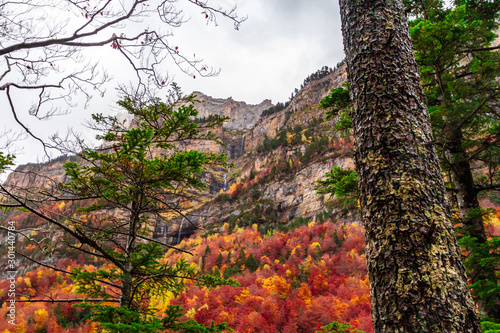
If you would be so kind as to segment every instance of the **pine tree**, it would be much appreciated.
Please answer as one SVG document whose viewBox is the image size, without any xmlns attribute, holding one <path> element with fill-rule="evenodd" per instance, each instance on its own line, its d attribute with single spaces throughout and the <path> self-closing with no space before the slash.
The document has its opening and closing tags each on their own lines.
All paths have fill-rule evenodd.
<svg viewBox="0 0 500 333">
<path fill-rule="evenodd" d="M 500 190 L 500 115 L 498 111 L 500 104 L 500 54 L 497 47 L 491 45 L 496 36 L 493 32 L 498 28 L 497 20 L 499 16 L 500 5 L 498 1 L 491 2 L 471 0 L 454 1 L 453 7 L 446 7 L 444 1 L 427 0 L 408 3 L 411 13 L 416 17 L 410 24 L 410 32 L 415 44 L 416 57 L 428 102 L 437 147 L 443 169 L 449 176 L 449 186 L 456 196 L 464 240 L 468 252 L 466 264 L 476 298 L 481 312 L 500 321 L 500 294 L 494 266 L 480 263 L 491 254 L 483 221 L 486 211 L 480 208 L 479 195 L 485 191 Z"/>
<path fill-rule="evenodd" d="M 68 180 L 49 190 L 13 189 L 1 184 L 2 194 L 11 201 L 4 206 L 22 208 L 43 219 L 51 226 L 64 233 L 65 238 L 57 244 L 47 244 L 57 251 L 78 251 L 103 263 L 103 268 L 90 271 L 80 266 L 68 272 L 24 256 L 37 263 L 69 274 L 75 283 L 77 292 L 84 296 L 79 306 L 92 312 L 92 320 L 100 323 L 102 328 L 111 332 L 162 332 L 169 331 L 192 332 L 217 332 L 226 329 L 226 324 L 203 326 L 192 320 L 186 322 L 178 321 L 184 310 L 178 306 L 169 306 L 163 319 L 153 316 L 158 310 L 151 305 L 151 298 L 179 294 L 185 287 L 185 282 L 189 280 L 206 287 L 235 282 L 208 275 L 203 275 L 183 259 L 172 265 L 163 262 L 164 253 L 172 246 L 152 238 L 154 225 L 165 218 L 166 214 L 183 216 L 184 203 L 187 198 L 208 187 L 200 179 L 201 168 L 208 163 L 224 164 L 227 156 L 182 150 L 182 143 L 191 140 L 218 140 L 211 130 L 222 123 L 226 118 L 219 118 L 200 127 L 191 120 L 198 115 L 193 106 L 194 96 L 182 97 L 179 89 L 174 89 L 169 104 L 156 99 L 143 104 L 128 97 L 118 103 L 135 117 L 134 126 L 128 129 L 114 117 L 93 116 L 94 127 L 104 130 L 101 138 L 106 142 L 99 150 L 85 149 L 78 154 L 82 162 L 68 162 L 64 166 Z M 55 202 L 80 202 L 81 209 L 68 216 L 48 210 L 46 205 Z M 117 306 L 106 305 L 115 302 Z M 205 255 L 211 250 L 207 247 Z"/>
<path fill-rule="evenodd" d="M 220 269 L 222 267 L 223 259 L 222 253 L 219 253 L 218 257 L 216 258 L 215 265 L 216 266 Z"/>
<path fill-rule="evenodd" d="M 254 272 L 259 268 L 259 264 L 251 252 L 246 259 L 245 262 L 245 266 L 250 272 Z"/>
</svg>

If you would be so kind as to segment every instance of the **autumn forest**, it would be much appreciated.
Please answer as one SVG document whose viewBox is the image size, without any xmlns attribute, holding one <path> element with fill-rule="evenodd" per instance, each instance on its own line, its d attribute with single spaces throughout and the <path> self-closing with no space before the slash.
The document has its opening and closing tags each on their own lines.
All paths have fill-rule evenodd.
<svg viewBox="0 0 500 333">
<path fill-rule="evenodd" d="M 127 0 L 118 5 L 110 0 L 0 3 L 0 37 L 2 110 L 12 115 L 18 130 L 7 128 L 0 135 L 0 208 L 0 319 L 0 333 L 185 332 L 276 332 L 293 333 L 500 332 L 500 54 L 499 31 L 500 1 L 477 0 L 407 0 L 339 1 L 345 59 L 332 67 L 324 66 L 307 76 L 286 102 L 252 104 L 198 93 L 185 94 L 160 66 L 169 62 L 192 79 L 219 75 L 195 56 L 190 57 L 169 41 L 174 34 L 142 24 L 149 19 L 175 31 L 188 21 L 183 20 L 184 3 L 202 13 L 202 23 L 217 26 L 220 21 L 232 23 L 236 30 L 248 19 L 224 1 Z M 98 62 L 84 64 L 85 50 L 105 47 L 124 59 L 136 81 L 116 86 L 120 116 L 94 112 L 86 125 L 97 145 L 75 130 L 43 138 L 22 114 L 49 121 L 82 103 L 87 105 L 95 93 L 103 96 L 112 77 L 98 69 Z M 16 163 L 19 143 L 28 138 L 40 146 L 46 162 Z M 57 28 L 44 21 L 56 9 L 63 20 Z M 38 92 L 28 112 L 19 96 Z M 67 68 L 60 61 L 75 61 Z"/>
</svg>

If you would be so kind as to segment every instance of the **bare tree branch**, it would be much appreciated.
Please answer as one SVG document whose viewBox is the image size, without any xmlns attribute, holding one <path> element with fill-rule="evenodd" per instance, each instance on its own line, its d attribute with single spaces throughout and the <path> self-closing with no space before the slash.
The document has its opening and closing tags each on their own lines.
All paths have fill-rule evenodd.
<svg viewBox="0 0 500 333">
<path fill-rule="evenodd" d="M 108 302 L 117 303 L 121 301 L 118 299 L 109 299 L 95 298 L 87 299 L 83 298 L 65 299 L 56 299 L 50 298 L 52 299 L 34 299 L 20 300 L 16 300 L 16 303 L 41 303 L 39 302 L 48 303 L 64 303 L 85 302 Z"/>
<path fill-rule="evenodd" d="M 177 0 L 135 0 L 124 2 L 117 2 L 109 0 L 97 0 L 93 3 L 67 0 L 22 0 L 3 2 L 0 7 L 0 27 L 6 32 L 0 35 L 0 55 L 4 55 L 4 61 L 0 66 L 0 91 L 4 91 L 8 97 L 11 111 L 15 116 L 15 120 L 23 130 L 43 145 L 46 154 L 50 146 L 17 117 L 19 110 L 9 88 L 24 90 L 39 91 L 38 98 L 33 100 L 33 105 L 29 112 L 42 119 L 65 113 L 76 106 L 75 94 L 81 94 L 85 99 L 85 106 L 91 97 L 97 93 L 104 94 L 103 85 L 110 80 L 110 76 L 104 71 L 99 74 L 97 70 L 97 59 L 90 59 L 88 64 L 83 63 L 87 56 L 82 53 L 84 49 L 93 48 L 111 47 L 130 64 L 130 71 L 135 74 L 135 93 L 147 91 L 154 87 L 160 89 L 168 85 L 170 78 L 159 65 L 169 58 L 184 72 L 189 75 L 208 76 L 218 75 L 218 71 L 208 67 L 201 59 L 186 56 L 170 43 L 171 30 L 180 27 L 186 20 Z M 182 0 L 183 2 L 200 8 L 207 23 L 217 24 L 217 18 L 224 18 L 233 22 L 236 29 L 247 18 L 236 15 L 236 7 L 227 7 L 226 3 L 221 1 L 222 6 L 213 5 L 219 0 Z M 147 27 L 155 19 L 165 27 L 166 33 L 160 29 Z M 9 33 L 15 29 L 17 33 Z"/>
<path fill-rule="evenodd" d="M 49 268 L 49 269 L 63 273 L 72 276 L 77 275 L 73 273 L 62 269 L 57 268 L 57 267 L 45 264 L 28 256 L 27 256 L 20 252 L 16 251 L 16 254 L 18 254 L 24 258 L 37 264 L 43 267 Z M 120 286 L 116 284 L 114 284 L 108 281 L 106 281 L 99 279 L 94 279 L 94 280 L 107 285 L 112 286 L 110 287 L 120 288 Z"/>
</svg>

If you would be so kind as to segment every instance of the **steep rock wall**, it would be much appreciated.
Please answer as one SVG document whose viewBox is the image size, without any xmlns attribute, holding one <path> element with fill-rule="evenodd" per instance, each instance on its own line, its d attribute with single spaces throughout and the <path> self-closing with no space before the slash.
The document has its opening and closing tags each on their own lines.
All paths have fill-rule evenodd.
<svg viewBox="0 0 500 333">
<path fill-rule="evenodd" d="M 254 149 L 263 142 L 265 135 L 269 138 L 273 138 L 279 130 L 286 126 L 294 126 L 298 124 L 304 124 L 313 117 L 323 116 L 324 112 L 316 107 L 324 97 L 328 95 L 330 90 L 341 86 L 347 80 L 346 66 L 342 65 L 326 76 L 320 79 L 310 82 L 294 96 L 287 108 L 274 114 L 260 118 L 250 130 L 245 133 L 245 152 Z"/>
<path fill-rule="evenodd" d="M 274 106 L 271 101 L 267 99 L 256 105 L 252 105 L 239 101 L 235 101 L 230 97 L 226 99 L 213 98 L 200 92 L 194 92 L 198 101 L 194 106 L 199 112 L 198 117 L 206 117 L 210 115 L 214 115 L 229 116 L 231 119 L 223 125 L 225 129 L 234 130 L 249 130 L 257 121 L 263 111 Z"/>
</svg>

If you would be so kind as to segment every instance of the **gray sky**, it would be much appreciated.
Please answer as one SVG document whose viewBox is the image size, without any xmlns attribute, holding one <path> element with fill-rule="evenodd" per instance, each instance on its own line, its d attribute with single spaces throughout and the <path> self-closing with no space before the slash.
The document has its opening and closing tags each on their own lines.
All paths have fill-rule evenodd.
<svg viewBox="0 0 500 333">
<path fill-rule="evenodd" d="M 343 51 L 338 2 L 329 0 L 240 0 L 238 8 L 239 14 L 248 15 L 248 20 L 242 24 L 239 31 L 235 31 L 228 22 L 221 21 L 218 27 L 208 27 L 200 20 L 193 19 L 185 25 L 176 38 L 193 41 L 199 33 L 205 37 L 189 46 L 213 66 L 221 68 L 221 74 L 216 78 L 194 80 L 175 75 L 184 91 L 198 90 L 215 97 L 228 97 L 254 104 L 268 98 L 274 103 L 287 101 L 294 88 L 299 88 L 305 77 L 325 65 L 332 67 L 343 59 Z"/>
<path fill-rule="evenodd" d="M 329 0 L 238 0 L 238 15 L 249 17 L 240 27 L 239 31 L 234 30 L 232 23 L 223 19 L 219 19 L 219 26 L 206 25 L 197 7 L 186 15 L 192 18 L 175 32 L 171 42 L 188 55 L 195 54 L 211 66 L 222 69 L 218 77 L 194 79 L 182 73 L 173 63 L 167 65 L 169 73 L 180 86 L 184 93 L 199 91 L 216 98 L 224 98 L 231 97 L 235 100 L 256 104 L 265 99 L 271 99 L 273 103 L 286 102 L 294 89 L 299 88 L 306 76 L 325 66 L 333 67 L 344 58 L 343 51 L 338 2 Z M 57 131 L 63 133 L 70 127 L 77 129 L 91 139 L 95 134 L 87 133 L 81 125 L 93 113 L 112 113 L 118 111 L 115 105 L 116 95 L 114 89 L 119 81 L 125 80 L 127 73 L 125 64 L 114 58 L 106 52 L 101 53 L 101 65 L 109 69 L 116 79 L 107 84 L 105 97 L 95 96 L 86 110 L 81 104 L 73 108 L 71 115 L 54 118 L 48 121 L 36 121 L 25 114 L 21 116 L 36 134 L 45 137 Z M 38 161 L 41 148 L 37 143 L 29 140 L 21 143 L 25 154 L 18 154 L 17 164 Z M 2 97 L 0 103 L 5 128 L 14 128 L 13 121 L 7 113 L 7 101 Z M 232 0 L 221 0 L 222 3 L 232 3 Z M 22 99 L 29 96 L 17 96 Z"/>
</svg>

